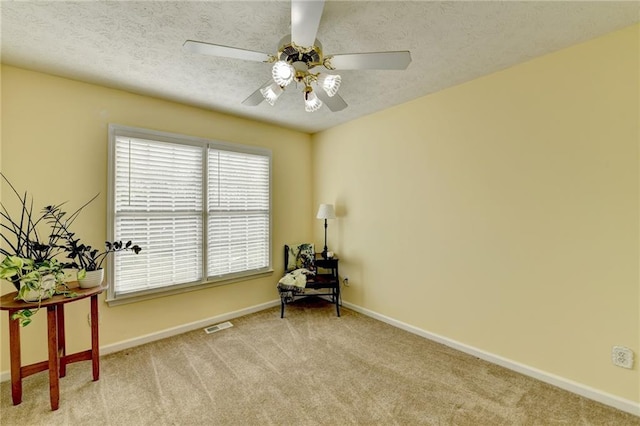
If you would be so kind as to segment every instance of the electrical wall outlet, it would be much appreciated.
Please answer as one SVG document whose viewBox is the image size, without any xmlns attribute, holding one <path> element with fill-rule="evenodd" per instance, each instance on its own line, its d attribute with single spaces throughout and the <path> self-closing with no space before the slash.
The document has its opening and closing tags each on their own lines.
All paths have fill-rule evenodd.
<svg viewBox="0 0 640 426">
<path fill-rule="evenodd" d="M 633 356 L 634 354 L 632 350 L 626 347 L 622 346 L 613 346 L 612 351 L 612 361 L 614 365 L 630 369 L 633 367 Z"/>
<path fill-rule="evenodd" d="M 343 283 L 345 286 L 349 286 L 349 280 L 348 276 L 344 276 L 343 279 Z"/>
</svg>

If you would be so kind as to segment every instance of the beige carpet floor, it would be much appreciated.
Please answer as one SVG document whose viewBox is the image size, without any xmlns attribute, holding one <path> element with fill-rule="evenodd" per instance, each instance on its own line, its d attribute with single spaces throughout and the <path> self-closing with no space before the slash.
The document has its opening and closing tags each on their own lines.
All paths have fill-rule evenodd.
<svg viewBox="0 0 640 426">
<path fill-rule="evenodd" d="M 0 421 L 2 425 L 340 425 L 347 424 L 372 425 L 640 425 L 639 418 L 578 396 L 438 344 L 346 309 L 341 318 L 335 317 L 334 307 L 323 300 L 309 299 L 288 308 L 285 319 L 279 319 L 279 307 L 232 320 L 234 327 L 209 335 L 199 330 L 102 357 L 100 381 L 92 383 L 90 361 L 69 365 L 67 376 L 61 380 L 61 401 L 59 411 L 50 412 L 47 373 L 43 372 L 25 379 L 22 404 L 12 407 L 9 382 L 1 384 Z"/>
</svg>

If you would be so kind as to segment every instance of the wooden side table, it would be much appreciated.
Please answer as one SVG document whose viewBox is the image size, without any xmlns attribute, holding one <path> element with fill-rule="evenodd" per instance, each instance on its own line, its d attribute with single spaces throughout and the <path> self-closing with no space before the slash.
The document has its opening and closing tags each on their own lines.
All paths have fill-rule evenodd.
<svg viewBox="0 0 640 426">
<path fill-rule="evenodd" d="M 338 266 L 339 260 L 337 256 L 325 259 L 320 253 L 316 253 L 315 258 L 315 264 L 318 269 L 318 272 L 315 280 L 324 285 L 325 288 L 332 289 L 330 294 L 332 302 L 335 303 L 337 316 L 340 317 L 340 287 Z M 320 273 L 320 269 L 325 269 L 328 273 Z"/>
<path fill-rule="evenodd" d="M 97 381 L 99 377 L 98 295 L 106 289 L 102 286 L 87 289 L 79 288 L 77 282 L 67 283 L 71 289 L 76 293 L 77 297 L 69 298 L 61 295 L 57 295 L 41 302 L 41 309 L 47 310 L 48 360 L 24 366 L 21 365 L 20 328 L 19 321 L 11 318 L 15 312 L 29 308 L 33 309 L 38 307 L 38 302 L 26 302 L 15 300 L 17 292 L 13 292 L 0 297 L 0 310 L 8 310 L 9 320 L 9 330 L 10 352 L 12 398 L 14 406 L 22 403 L 22 379 L 31 375 L 48 369 L 51 408 L 56 411 L 59 407 L 59 378 L 66 376 L 66 366 L 70 363 L 87 360 L 92 360 L 93 380 Z M 90 298 L 91 338 L 91 349 L 66 355 L 64 317 L 64 305 L 86 298 Z"/>
</svg>

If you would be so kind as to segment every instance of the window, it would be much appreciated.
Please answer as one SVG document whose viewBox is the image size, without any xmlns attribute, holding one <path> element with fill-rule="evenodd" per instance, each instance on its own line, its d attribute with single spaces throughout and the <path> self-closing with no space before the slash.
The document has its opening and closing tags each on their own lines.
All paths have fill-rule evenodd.
<svg viewBox="0 0 640 426">
<path fill-rule="evenodd" d="M 264 149 L 223 143 L 141 129 L 110 125 L 109 138 L 109 215 L 109 239 L 131 241 L 143 248 L 137 255 L 128 252 L 118 253 L 110 258 L 108 301 L 147 297 L 152 294 L 181 291 L 189 287 L 222 282 L 271 271 L 270 245 L 270 175 L 271 153 Z"/>
</svg>

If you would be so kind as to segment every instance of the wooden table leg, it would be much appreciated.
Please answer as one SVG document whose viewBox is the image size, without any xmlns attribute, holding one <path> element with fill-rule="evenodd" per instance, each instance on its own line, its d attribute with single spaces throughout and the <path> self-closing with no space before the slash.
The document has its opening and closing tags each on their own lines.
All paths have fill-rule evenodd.
<svg viewBox="0 0 640 426">
<path fill-rule="evenodd" d="M 91 324 L 91 346 L 92 360 L 93 380 L 95 381 L 99 380 L 99 326 L 98 303 L 98 295 L 93 295 L 90 300 Z"/>
<path fill-rule="evenodd" d="M 66 367 L 67 363 L 62 359 L 66 354 L 65 326 L 64 303 L 57 306 L 57 338 L 58 358 L 60 362 L 59 369 L 59 377 L 65 377 L 66 373 Z"/>
<path fill-rule="evenodd" d="M 11 385 L 12 393 L 12 400 L 14 405 L 19 405 L 22 401 L 21 350 L 20 333 L 20 327 L 18 319 L 12 319 L 13 314 L 17 312 L 17 310 L 9 310 L 9 332 L 10 354 Z"/>
<path fill-rule="evenodd" d="M 48 346 L 49 360 L 48 360 L 50 399 L 52 410 L 57 410 L 59 407 L 59 359 L 57 337 L 58 339 L 57 324 L 57 310 L 55 305 L 47 307 L 48 340 Z"/>
</svg>

